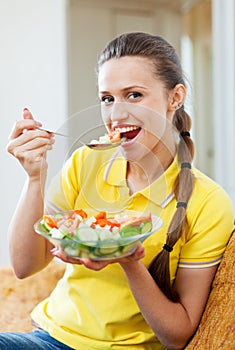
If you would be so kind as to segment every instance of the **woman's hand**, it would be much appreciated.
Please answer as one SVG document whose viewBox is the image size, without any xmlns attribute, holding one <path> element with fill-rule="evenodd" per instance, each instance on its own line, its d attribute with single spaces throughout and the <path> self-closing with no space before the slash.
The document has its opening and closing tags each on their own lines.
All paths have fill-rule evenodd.
<svg viewBox="0 0 235 350">
<path fill-rule="evenodd" d="M 84 265 L 86 267 L 92 270 L 98 271 L 102 269 L 108 265 L 114 263 L 119 263 L 122 265 L 135 263 L 137 261 L 141 259 L 145 256 L 145 252 L 143 247 L 141 244 L 135 251 L 134 253 L 128 256 L 120 258 L 108 260 L 98 260 L 100 261 L 93 260 L 86 258 L 72 258 L 67 256 L 61 249 L 57 248 L 53 248 L 51 251 L 52 255 L 59 258 L 63 261 L 67 263 Z"/>
<path fill-rule="evenodd" d="M 42 174 L 46 172 L 47 169 L 46 156 L 47 151 L 51 149 L 54 142 L 53 134 L 43 131 L 36 129 L 42 125 L 34 119 L 30 111 L 25 108 L 23 112 L 23 119 L 16 122 L 9 136 L 9 142 L 7 146 L 7 151 L 13 155 L 21 164 L 27 173 L 31 178 L 41 178 Z"/>
<path fill-rule="evenodd" d="M 53 134 L 43 131 L 37 129 L 42 125 L 34 119 L 31 113 L 28 109 L 24 109 L 23 114 L 23 119 L 16 122 L 9 137 L 9 142 L 6 149 L 19 161 L 27 173 L 28 177 L 23 188 L 21 196 L 18 204 L 9 226 L 8 234 L 9 240 L 9 246 L 12 264 L 15 273 L 20 279 L 31 275 L 42 269 L 51 261 L 52 257 L 50 253 L 51 245 L 42 237 L 36 235 L 33 228 L 36 221 L 43 215 L 44 209 L 44 188 L 47 172 L 46 152 L 52 148 L 54 141 Z"/>
</svg>

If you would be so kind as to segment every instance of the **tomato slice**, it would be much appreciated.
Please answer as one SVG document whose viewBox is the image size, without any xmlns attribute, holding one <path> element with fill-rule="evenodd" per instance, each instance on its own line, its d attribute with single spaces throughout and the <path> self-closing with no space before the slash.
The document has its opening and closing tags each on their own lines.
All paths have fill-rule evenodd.
<svg viewBox="0 0 235 350">
<path fill-rule="evenodd" d="M 58 228 L 55 222 L 51 216 L 45 215 L 44 214 L 43 219 L 47 226 L 49 226 L 51 228 Z"/>
<path fill-rule="evenodd" d="M 106 219 L 106 212 L 102 211 L 103 212 L 99 212 L 99 213 L 95 215 L 95 217 L 97 221 L 101 219 Z"/>
<path fill-rule="evenodd" d="M 116 220 L 111 218 L 107 218 L 107 216 L 106 212 L 102 211 L 103 212 L 100 212 L 95 216 L 96 220 L 95 225 L 99 225 L 101 227 L 105 227 L 107 225 L 111 227 L 112 228 L 116 226 L 116 227 L 120 227 L 120 222 L 119 224 Z"/>
<path fill-rule="evenodd" d="M 84 210 L 80 209 L 75 209 L 77 210 L 72 210 L 67 212 L 65 216 L 65 219 L 74 218 L 74 215 L 77 214 L 79 215 L 84 219 L 88 217 L 87 213 Z"/>
<path fill-rule="evenodd" d="M 81 209 L 76 209 L 78 210 L 74 210 L 74 214 L 75 213 L 81 216 L 83 219 L 88 217 L 87 213 L 83 210 Z"/>
<path fill-rule="evenodd" d="M 116 227 L 120 227 L 120 223 L 115 220 L 116 219 L 109 218 L 107 221 L 107 223 L 110 227 L 111 225 L 111 228 Z"/>
<path fill-rule="evenodd" d="M 113 131 L 111 131 L 108 135 L 110 139 L 112 142 L 116 142 L 120 141 L 121 137 L 120 132 L 115 130 Z"/>
<path fill-rule="evenodd" d="M 95 224 L 99 225 L 101 227 L 105 227 L 108 223 L 109 222 L 105 219 L 99 219 L 97 220 L 96 220 Z"/>
</svg>

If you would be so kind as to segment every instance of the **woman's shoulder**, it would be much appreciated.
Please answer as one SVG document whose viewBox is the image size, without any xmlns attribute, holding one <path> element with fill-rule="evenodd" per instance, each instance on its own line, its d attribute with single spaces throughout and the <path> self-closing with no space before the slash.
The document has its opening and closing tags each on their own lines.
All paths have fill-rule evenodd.
<svg viewBox="0 0 235 350">
<path fill-rule="evenodd" d="M 225 209 L 233 213 L 233 208 L 232 199 L 224 188 L 218 183 L 213 179 L 201 171 L 196 168 L 193 168 L 193 172 L 195 180 L 193 194 L 192 193 L 191 203 L 196 203 L 197 207 L 200 208 L 205 207 L 217 210 L 221 210 Z"/>
<path fill-rule="evenodd" d="M 214 179 L 203 172 L 196 168 L 193 168 L 192 171 L 194 175 L 195 181 L 195 186 L 197 189 L 202 191 L 202 193 L 210 191 L 214 191 L 226 195 L 224 196 L 228 196 L 228 194 L 225 190 L 222 185 L 221 185 Z"/>
</svg>

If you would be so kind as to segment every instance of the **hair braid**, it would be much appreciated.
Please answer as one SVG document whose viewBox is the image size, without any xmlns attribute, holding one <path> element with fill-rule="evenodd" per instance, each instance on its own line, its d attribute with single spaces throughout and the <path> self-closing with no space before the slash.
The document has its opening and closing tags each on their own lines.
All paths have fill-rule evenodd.
<svg viewBox="0 0 235 350">
<path fill-rule="evenodd" d="M 152 262 L 149 268 L 149 271 L 160 288 L 169 299 L 176 301 L 178 298 L 171 285 L 170 281 L 169 258 L 169 253 L 177 241 L 183 234 L 187 226 L 186 211 L 187 204 L 193 190 L 193 176 L 190 170 L 190 165 L 194 155 L 194 146 L 189 133 L 191 126 L 191 119 L 184 110 L 183 105 L 176 111 L 173 119 L 173 123 L 180 136 L 178 147 L 178 160 L 180 164 L 185 163 L 189 166 L 182 166 L 174 185 L 174 191 L 177 202 L 182 202 L 178 206 L 169 225 L 164 248 Z M 169 91 L 174 88 L 177 84 L 185 84 L 184 81 L 180 62 L 174 48 L 162 37 L 135 31 L 134 33 L 126 33 L 111 41 L 102 52 L 98 64 L 98 70 L 107 61 L 114 58 L 117 59 L 124 56 L 140 56 L 151 60 L 154 64 L 156 77 L 161 80 Z"/>
<path fill-rule="evenodd" d="M 188 202 L 192 193 L 194 185 L 194 178 L 189 165 L 186 167 L 182 167 L 176 179 L 174 186 L 174 191 L 175 197 L 178 203 L 185 203 L 186 205 L 177 207 L 168 228 L 166 240 L 166 245 L 172 248 L 185 231 L 187 227 L 186 208 Z M 189 133 L 191 126 L 191 122 L 190 118 L 184 110 L 183 106 L 175 112 L 173 122 L 179 134 L 184 133 L 184 137 L 180 135 L 180 140 L 178 146 L 178 160 L 180 164 L 184 163 L 191 164 L 194 154 L 194 146 Z M 173 301 L 178 301 L 178 296 L 171 285 L 170 279 L 169 258 L 169 251 L 163 249 L 152 262 L 149 268 L 149 270 L 157 284 L 167 297 Z"/>
</svg>

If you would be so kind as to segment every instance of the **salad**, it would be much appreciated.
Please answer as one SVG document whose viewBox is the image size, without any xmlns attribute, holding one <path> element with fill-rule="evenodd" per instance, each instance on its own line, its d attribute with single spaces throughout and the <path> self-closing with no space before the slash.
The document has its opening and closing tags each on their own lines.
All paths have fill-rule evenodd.
<svg viewBox="0 0 235 350">
<path fill-rule="evenodd" d="M 162 220 L 158 217 L 152 216 L 151 213 L 141 213 L 134 211 L 127 211 L 112 215 L 104 211 L 101 211 L 94 215 L 88 215 L 89 210 L 78 209 L 65 212 L 56 213 L 52 215 L 45 215 L 35 223 L 34 227 L 36 232 L 46 238 L 54 245 L 61 248 L 67 255 L 76 258 L 85 257 L 97 260 L 106 260 L 129 255 L 133 253 L 139 244 L 139 242 L 143 242 L 148 236 L 157 230 L 162 226 Z"/>
<path fill-rule="evenodd" d="M 121 140 L 121 135 L 119 131 L 114 131 L 116 130 L 109 132 L 102 136 L 100 136 L 98 140 L 93 140 L 89 143 L 92 144 L 109 144 L 113 143 L 118 142 Z"/>
<path fill-rule="evenodd" d="M 96 242 L 100 240 L 117 240 L 122 238 L 145 233 L 151 231 L 152 227 L 152 219 L 150 213 L 140 217 L 131 217 L 127 215 L 117 214 L 112 217 L 107 217 L 107 213 L 103 211 L 93 216 L 88 217 L 86 211 L 81 209 L 70 211 L 65 214 L 59 213 L 52 215 L 44 215 L 41 221 L 41 225 L 48 233 L 51 237 L 60 239 L 67 238 L 76 238 L 81 241 L 92 242 Z"/>
</svg>

